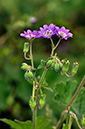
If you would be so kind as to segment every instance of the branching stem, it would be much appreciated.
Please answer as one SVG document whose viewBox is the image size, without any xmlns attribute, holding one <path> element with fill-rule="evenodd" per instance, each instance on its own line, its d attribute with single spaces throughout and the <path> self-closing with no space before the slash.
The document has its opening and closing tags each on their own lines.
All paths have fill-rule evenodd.
<svg viewBox="0 0 85 129">
<path fill-rule="evenodd" d="M 50 38 L 52 45 L 51 58 L 53 55 L 55 50 L 58 46 L 61 40 L 61 38 L 59 38 L 59 40 L 55 46 L 54 45 L 53 40 Z"/>
</svg>

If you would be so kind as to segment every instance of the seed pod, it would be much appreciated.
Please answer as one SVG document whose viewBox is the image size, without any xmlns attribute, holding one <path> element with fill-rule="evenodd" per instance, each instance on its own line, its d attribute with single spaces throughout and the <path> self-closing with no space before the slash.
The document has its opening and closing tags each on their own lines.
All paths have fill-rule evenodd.
<svg viewBox="0 0 85 129">
<path fill-rule="evenodd" d="M 79 63 L 75 62 L 77 63 L 73 63 L 72 74 L 76 74 L 79 66 Z"/>
<path fill-rule="evenodd" d="M 21 69 L 26 70 L 27 70 L 28 65 L 26 63 L 22 63 Z"/>
<path fill-rule="evenodd" d="M 60 61 L 59 64 L 60 68 L 64 67 L 63 66 L 63 65 Z"/>
<path fill-rule="evenodd" d="M 45 96 L 41 96 L 41 98 L 39 100 L 40 107 L 43 107 L 45 103 Z"/>
<path fill-rule="evenodd" d="M 59 69 L 59 63 L 55 63 L 54 68 L 55 71 L 58 71 Z"/>
<path fill-rule="evenodd" d="M 70 63 L 68 59 L 66 62 L 64 62 L 62 70 L 63 73 L 67 72 L 69 68 L 69 65 Z"/>
<path fill-rule="evenodd" d="M 54 61 L 51 65 L 51 69 L 53 69 L 55 64 L 55 63 Z"/>
<path fill-rule="evenodd" d="M 29 78 L 33 78 L 33 73 L 30 71 L 29 70 L 28 76 Z"/>
<path fill-rule="evenodd" d="M 26 53 L 29 51 L 29 43 L 25 43 L 24 45 L 23 52 Z"/>
<path fill-rule="evenodd" d="M 49 61 L 45 64 L 48 66 L 51 66 L 52 62 L 52 60 L 47 60 Z"/>
<path fill-rule="evenodd" d="M 25 72 L 24 77 L 25 75 L 25 79 L 28 79 L 29 77 L 29 72 Z"/>
<path fill-rule="evenodd" d="M 32 110 L 36 105 L 36 100 L 33 98 L 31 98 L 29 102 L 29 104 Z"/>
</svg>

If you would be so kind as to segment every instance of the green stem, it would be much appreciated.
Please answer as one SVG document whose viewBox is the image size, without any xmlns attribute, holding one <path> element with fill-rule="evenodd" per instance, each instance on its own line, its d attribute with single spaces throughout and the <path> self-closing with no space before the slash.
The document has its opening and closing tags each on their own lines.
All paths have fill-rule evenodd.
<svg viewBox="0 0 85 129">
<path fill-rule="evenodd" d="M 32 96 L 34 99 L 35 95 L 35 81 L 33 81 L 33 89 Z"/>
<path fill-rule="evenodd" d="M 43 94 L 41 89 L 41 85 L 43 81 L 47 71 L 47 69 L 45 68 L 42 74 L 41 78 L 39 82 L 39 89 L 42 96 Z"/>
<path fill-rule="evenodd" d="M 52 49 L 54 46 L 54 44 L 52 38 L 50 38 L 52 45 Z"/>
<path fill-rule="evenodd" d="M 69 124 L 68 125 L 68 129 L 71 129 L 72 120 L 72 116 L 70 114 Z"/>
<path fill-rule="evenodd" d="M 37 112 L 37 106 L 36 106 L 33 111 L 33 127 L 32 125 L 33 129 L 36 129 L 36 124 Z"/>
<path fill-rule="evenodd" d="M 32 68 L 34 68 L 33 60 L 32 49 L 32 41 L 30 41 L 30 56 L 31 60 Z"/>
<path fill-rule="evenodd" d="M 66 121 L 66 125 L 68 128 L 69 120 L 69 115 L 70 117 L 69 113 L 69 109 L 71 108 L 68 108 L 68 111 Z"/>
<path fill-rule="evenodd" d="M 51 58 L 53 55 L 55 50 L 58 46 L 61 40 L 61 38 L 59 38 L 59 40 L 55 46 L 54 48 L 54 46 L 52 47 Z M 53 42 L 53 41 L 52 40 L 52 42 Z"/>
<path fill-rule="evenodd" d="M 59 40 L 54 48 L 54 50 L 57 48 L 61 40 L 61 38 L 59 38 Z"/>
<path fill-rule="evenodd" d="M 56 129 L 60 129 L 61 125 L 63 122 L 65 118 L 66 112 L 63 111 L 61 115 L 61 117 L 58 123 L 55 128 Z"/>
<path fill-rule="evenodd" d="M 42 74 L 41 78 L 39 82 L 39 85 L 41 85 L 43 81 L 47 71 L 47 69 L 45 68 Z"/>
</svg>

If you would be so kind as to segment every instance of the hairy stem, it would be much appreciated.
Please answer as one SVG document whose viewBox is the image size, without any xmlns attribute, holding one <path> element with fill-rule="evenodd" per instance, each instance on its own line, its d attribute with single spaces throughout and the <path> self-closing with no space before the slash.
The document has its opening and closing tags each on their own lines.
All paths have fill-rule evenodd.
<svg viewBox="0 0 85 129">
<path fill-rule="evenodd" d="M 34 67 L 33 60 L 32 49 L 32 41 L 30 41 L 30 56 L 32 67 L 33 69 Z"/>
<path fill-rule="evenodd" d="M 37 112 L 37 106 L 36 106 L 33 111 L 33 127 L 32 125 L 33 129 L 36 129 L 36 124 Z"/>
</svg>

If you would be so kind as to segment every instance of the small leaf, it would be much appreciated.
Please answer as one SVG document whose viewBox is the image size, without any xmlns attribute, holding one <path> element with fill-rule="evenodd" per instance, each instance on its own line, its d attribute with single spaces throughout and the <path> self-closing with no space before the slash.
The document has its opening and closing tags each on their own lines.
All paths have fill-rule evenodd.
<svg viewBox="0 0 85 129">
<path fill-rule="evenodd" d="M 45 80 L 42 84 L 42 87 L 48 87 L 48 84 Z"/>
<path fill-rule="evenodd" d="M 43 68 L 43 66 L 41 64 L 36 68 L 39 69 Z"/>
<path fill-rule="evenodd" d="M 43 117 L 39 116 L 38 118 L 37 116 L 37 120 L 36 129 L 43 129 L 49 124 L 50 120 L 46 119 Z M 49 128 L 48 127 L 48 129 L 49 129 Z"/>
<path fill-rule="evenodd" d="M 45 89 L 50 91 L 53 92 L 53 90 L 49 87 L 42 87 L 45 88 Z"/>
<path fill-rule="evenodd" d="M 42 64 L 45 68 L 46 64 L 46 61 L 42 59 L 41 62 L 41 66 Z"/>
<path fill-rule="evenodd" d="M 32 122 L 30 121 L 22 122 L 17 120 L 13 121 L 5 118 L 4 119 L 0 119 L 0 121 L 4 122 L 9 125 L 10 125 L 11 128 L 16 129 L 29 129 L 27 128 L 32 129 Z"/>
</svg>

